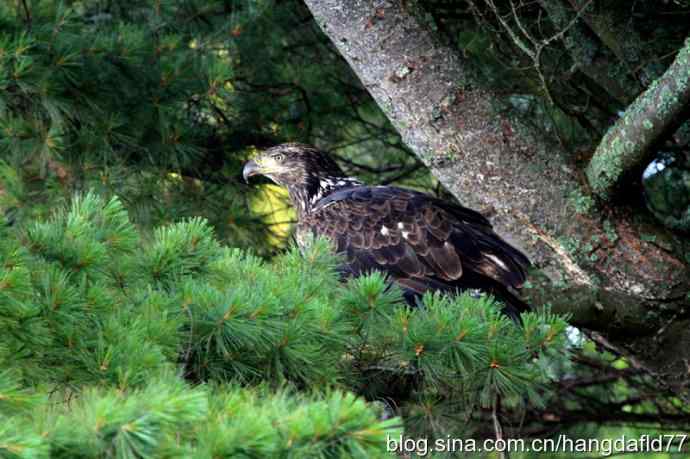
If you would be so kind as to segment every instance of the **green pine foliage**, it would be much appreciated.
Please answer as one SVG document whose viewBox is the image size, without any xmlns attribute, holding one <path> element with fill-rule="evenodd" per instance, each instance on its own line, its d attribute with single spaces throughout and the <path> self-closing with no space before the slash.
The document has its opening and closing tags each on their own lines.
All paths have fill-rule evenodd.
<svg viewBox="0 0 690 459">
<path fill-rule="evenodd" d="M 266 219 L 248 211 L 256 201 L 265 200 L 259 187 L 248 188 L 239 175 L 242 163 L 259 148 L 285 141 L 301 141 L 334 148 L 366 166 L 351 172 L 376 180 L 398 178 L 414 186 L 418 177 L 430 178 L 420 167 L 407 170 L 414 162 L 381 112 L 309 18 L 308 9 L 299 1 L 249 0 L 161 0 L 154 2 L 138 0 L 46 0 L 29 2 L 0 2 L 0 204 L 12 222 L 43 218 L 68 201 L 72 195 L 92 188 L 104 196 L 118 196 L 139 228 L 146 230 L 196 215 L 209 220 L 219 239 L 234 246 L 250 247 L 263 256 L 274 253 L 275 236 L 285 230 L 266 224 Z M 385 175 L 371 174 L 382 165 Z"/>
<path fill-rule="evenodd" d="M 48 216 L 52 209 L 66 203 L 73 193 L 92 188 L 107 196 L 119 196 L 141 229 L 191 216 L 203 216 L 210 220 L 221 236 L 232 243 L 260 247 L 267 234 L 249 214 L 244 186 L 232 178 L 248 154 L 249 145 L 245 143 L 225 152 L 222 143 L 227 130 L 218 125 L 216 105 L 230 94 L 231 86 L 227 83 L 234 73 L 234 64 L 223 47 L 232 30 L 266 9 L 261 1 L 218 1 L 194 2 L 175 0 L 156 1 L 126 0 L 115 2 L 93 0 L 70 2 L 51 0 L 41 2 L 0 2 L 0 190 L 0 205 L 9 210 L 13 221 Z M 232 2 L 232 13 L 224 14 Z"/>
<path fill-rule="evenodd" d="M 151 381 L 143 388 L 125 393 L 113 388 L 91 388 L 82 392 L 77 399 L 50 409 L 46 403 L 22 400 L 22 391 L 3 387 L 3 396 L 23 402 L 23 411 L 11 417 L 2 416 L 3 423 L 0 429 L 0 456 L 12 458 L 100 458 L 107 457 L 130 458 L 167 457 L 292 457 L 296 458 L 345 457 L 361 458 L 383 457 L 385 435 L 398 433 L 397 420 L 381 421 L 363 399 L 340 391 L 308 396 L 284 390 L 270 393 L 263 387 L 251 390 L 231 385 L 215 387 L 203 386 L 191 387 L 172 374 Z"/>
<path fill-rule="evenodd" d="M 158 228 L 150 239 L 141 237 L 118 198 L 106 200 L 91 192 L 74 198 L 69 207 L 25 228 L 0 224 L 0 322 L 4 331 L 0 343 L 0 452 L 6 457 L 375 457 L 385 454 L 386 436 L 400 435 L 400 419 L 382 420 L 381 405 L 364 400 L 396 400 L 410 430 L 442 425 L 451 432 L 464 427 L 446 422 L 418 423 L 420 408 L 427 405 L 426 422 L 451 407 L 456 413 L 491 407 L 497 398 L 510 405 L 538 402 L 537 387 L 548 380 L 548 355 L 563 348 L 564 321 L 547 313 L 526 315 L 523 329 L 501 316 L 491 299 L 462 296 L 452 300 L 439 295 L 427 295 L 424 308 L 407 309 L 398 290 L 389 286 L 378 272 L 341 284 L 328 243 L 319 239 L 304 255 L 293 249 L 269 263 L 249 253 L 221 245 L 207 221 L 195 218 Z"/>
</svg>

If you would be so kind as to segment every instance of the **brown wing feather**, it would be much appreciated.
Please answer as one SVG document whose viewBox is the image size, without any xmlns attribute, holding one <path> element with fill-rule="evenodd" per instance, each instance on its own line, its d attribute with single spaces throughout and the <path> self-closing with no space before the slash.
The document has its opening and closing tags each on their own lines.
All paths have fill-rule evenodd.
<svg viewBox="0 0 690 459">
<path fill-rule="evenodd" d="M 335 242 L 338 251 L 346 254 L 349 271 L 356 275 L 373 270 L 388 272 L 403 285 L 416 291 L 424 286 L 428 288 L 450 288 L 460 286 L 464 275 L 468 273 L 487 277 L 504 285 L 519 288 L 525 280 L 525 269 L 529 264 L 527 258 L 496 235 L 487 220 L 480 214 L 460 206 L 448 204 L 423 194 L 393 187 L 358 187 L 323 198 L 315 207 L 313 212 L 304 216 L 299 224 L 300 230 L 326 236 Z"/>
</svg>

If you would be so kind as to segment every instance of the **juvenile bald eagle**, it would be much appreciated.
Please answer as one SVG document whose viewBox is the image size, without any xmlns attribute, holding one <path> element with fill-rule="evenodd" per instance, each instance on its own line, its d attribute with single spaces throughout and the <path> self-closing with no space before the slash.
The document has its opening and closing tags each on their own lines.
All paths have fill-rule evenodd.
<svg viewBox="0 0 690 459">
<path fill-rule="evenodd" d="M 329 155 L 308 145 L 289 143 L 270 148 L 243 167 L 244 180 L 255 175 L 265 175 L 277 184 L 287 188 L 290 200 L 297 210 L 298 219 L 296 237 L 298 244 L 303 245 L 309 235 L 329 237 L 338 252 L 345 255 L 346 265 L 341 268 L 345 274 L 356 276 L 374 270 L 380 270 L 400 286 L 411 305 L 427 290 L 454 292 L 470 289 L 479 289 L 489 293 L 506 303 L 503 312 L 518 322 L 520 313 L 530 308 L 509 289 L 519 289 L 525 281 L 525 270 L 531 264 L 526 256 L 498 236 L 487 219 L 476 211 L 412 190 L 389 186 L 368 186 L 346 175 Z"/>
</svg>

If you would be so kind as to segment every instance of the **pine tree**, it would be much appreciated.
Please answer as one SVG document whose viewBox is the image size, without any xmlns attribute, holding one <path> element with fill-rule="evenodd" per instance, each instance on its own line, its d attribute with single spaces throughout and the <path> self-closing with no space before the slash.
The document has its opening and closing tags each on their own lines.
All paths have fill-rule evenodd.
<svg viewBox="0 0 690 459">
<path fill-rule="evenodd" d="M 386 453 L 386 438 L 400 435 L 400 419 L 381 420 L 381 407 L 364 400 L 395 400 L 408 415 L 409 430 L 442 435 L 463 427 L 441 421 L 450 405 L 455 414 L 493 406 L 498 398 L 511 405 L 538 402 L 537 386 L 546 380 L 548 353 L 562 348 L 564 321 L 548 314 L 528 314 L 522 329 L 503 317 L 489 298 L 426 296 L 424 308 L 407 309 L 398 289 L 388 287 L 383 277 L 376 273 L 341 284 L 336 271 L 337 261 L 326 241 L 319 241 L 304 257 L 295 248 L 269 263 L 243 251 L 220 245 L 207 221 L 195 218 L 157 228 L 149 241 L 142 239 L 117 197 L 107 201 L 92 193 L 75 197 L 70 207 L 22 230 L 3 224 L 0 273 L 0 314 L 4 331 L 0 353 L 1 451 L 12 457 L 159 457 L 163 456 L 372 457 Z"/>
<path fill-rule="evenodd" d="M 225 2 L 217 1 L 197 5 L 193 2 L 165 1 L 155 3 L 132 0 L 116 2 L 3 2 L 0 9 L 0 176 L 17 186 L 0 185 L 5 189 L 3 200 L 12 220 L 49 215 L 50 208 L 67 201 L 73 192 L 94 189 L 107 196 L 119 195 L 141 228 L 197 214 L 212 220 L 219 234 L 236 244 L 260 246 L 266 231 L 247 212 L 247 195 L 242 184 L 226 178 L 239 168 L 250 144 L 239 145 L 225 155 L 221 139 L 228 133 L 218 127 L 211 108 L 229 94 L 227 81 L 233 75 L 233 63 L 217 46 L 232 30 L 256 13 L 224 14 Z"/>
</svg>

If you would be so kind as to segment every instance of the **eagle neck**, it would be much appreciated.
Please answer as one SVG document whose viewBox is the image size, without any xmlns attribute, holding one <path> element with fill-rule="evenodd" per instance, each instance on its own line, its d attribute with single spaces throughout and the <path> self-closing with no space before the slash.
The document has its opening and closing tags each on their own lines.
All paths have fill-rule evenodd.
<svg viewBox="0 0 690 459">
<path fill-rule="evenodd" d="M 288 186 L 288 192 L 290 200 L 295 207 L 300 217 L 310 213 L 317 202 L 332 193 L 341 189 L 362 185 L 362 182 L 352 177 L 333 177 L 328 176 L 324 177 L 314 177 L 299 185 Z"/>
</svg>

